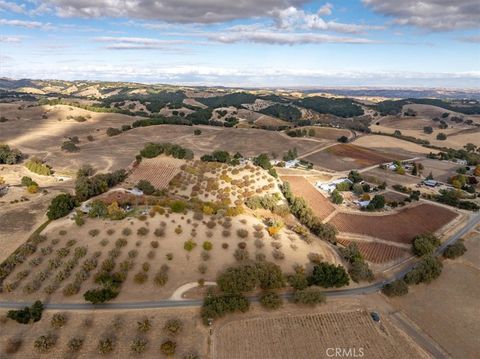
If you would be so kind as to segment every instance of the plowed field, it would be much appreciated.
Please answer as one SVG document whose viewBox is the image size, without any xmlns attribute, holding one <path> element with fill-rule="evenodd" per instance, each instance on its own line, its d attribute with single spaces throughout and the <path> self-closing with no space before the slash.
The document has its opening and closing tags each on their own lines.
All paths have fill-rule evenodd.
<svg viewBox="0 0 480 359">
<path fill-rule="evenodd" d="M 322 313 L 290 316 L 236 320 L 225 325 L 217 331 L 214 340 L 213 357 L 217 359 L 244 359 L 261 358 L 265 359 L 326 358 L 333 357 L 335 348 L 350 349 L 350 355 L 346 354 L 336 357 L 362 357 L 372 359 L 426 358 L 425 354 L 421 351 L 386 319 L 379 325 L 372 320 L 368 312 L 364 311 L 348 311 L 350 312 Z"/>
<path fill-rule="evenodd" d="M 381 243 L 361 241 L 355 241 L 362 256 L 367 260 L 374 263 L 383 263 L 398 259 L 406 255 L 407 251 L 398 247 L 388 245 Z M 342 245 L 347 246 L 353 241 L 341 238 L 337 238 L 337 242 L 341 243 Z"/>
<path fill-rule="evenodd" d="M 308 182 L 304 177 L 298 176 L 282 176 L 281 179 L 290 183 L 293 192 L 295 196 L 304 198 L 308 205 L 313 211 L 315 215 L 319 217 L 320 219 L 324 219 L 330 215 L 335 209 L 330 200 L 325 197 Z"/>
<path fill-rule="evenodd" d="M 132 174 L 128 177 L 127 182 L 133 184 L 133 185 L 137 183 L 141 180 L 147 180 L 157 189 L 165 189 L 171 181 L 180 170 L 181 165 L 185 163 L 185 161 L 169 157 L 161 157 L 163 156 L 150 159 L 143 159 L 141 163 L 134 169 Z"/>
<path fill-rule="evenodd" d="M 403 209 L 398 212 L 386 215 L 373 216 L 364 214 L 340 213 L 337 214 L 328 222 L 333 225 L 341 232 L 351 233 L 369 236 L 383 239 L 389 241 L 403 243 L 411 243 L 414 236 L 418 234 L 436 231 L 457 217 L 456 213 L 443 207 L 430 204 L 420 204 L 420 205 Z"/>
</svg>

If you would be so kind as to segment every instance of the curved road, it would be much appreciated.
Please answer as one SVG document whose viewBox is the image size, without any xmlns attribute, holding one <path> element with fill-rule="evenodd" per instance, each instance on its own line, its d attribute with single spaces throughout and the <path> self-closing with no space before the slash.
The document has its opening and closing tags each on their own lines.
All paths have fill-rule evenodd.
<svg viewBox="0 0 480 359">
<path fill-rule="evenodd" d="M 202 299 L 197 299 L 193 300 L 164 300 L 137 302 L 109 303 L 98 305 L 94 305 L 87 303 L 44 303 L 45 309 L 72 310 L 85 310 L 100 309 L 107 310 L 130 309 L 165 308 L 178 307 L 183 307 L 200 306 L 204 303 Z M 401 278 L 417 264 L 413 263 L 398 272 L 391 278 L 387 280 L 377 282 L 367 286 L 349 289 L 343 289 L 323 292 L 328 297 L 338 297 L 369 294 L 379 291 L 385 284 Z M 435 255 L 439 256 L 447 246 L 457 241 L 477 225 L 480 221 L 480 213 L 472 214 L 466 225 L 447 240 L 436 250 Z M 27 305 L 32 305 L 28 302 L 20 302 L 0 301 L 0 308 L 22 308 Z M 292 293 L 284 293 L 283 298 L 290 298 Z M 258 297 L 255 296 L 248 298 L 254 302 L 258 301 Z"/>
</svg>

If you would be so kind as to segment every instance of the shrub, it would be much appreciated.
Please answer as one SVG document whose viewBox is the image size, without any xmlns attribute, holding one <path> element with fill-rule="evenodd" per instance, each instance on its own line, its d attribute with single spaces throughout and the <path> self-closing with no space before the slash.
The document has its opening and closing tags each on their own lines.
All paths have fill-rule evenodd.
<svg viewBox="0 0 480 359">
<path fill-rule="evenodd" d="M 260 304 L 264 307 L 268 309 L 277 309 L 281 307 L 283 302 L 281 297 L 276 293 L 272 292 L 264 292 L 260 297 Z"/>
<path fill-rule="evenodd" d="M 382 293 L 389 297 L 400 296 L 402 296 L 408 294 L 408 286 L 403 279 L 399 279 L 387 284 L 385 284 L 382 288 Z"/>
<path fill-rule="evenodd" d="M 168 279 L 168 275 L 167 273 L 163 271 L 160 271 L 156 273 L 154 277 L 154 281 L 155 285 L 159 286 L 163 286 L 167 283 Z"/>
<path fill-rule="evenodd" d="M 55 346 L 57 339 L 53 334 L 50 333 L 46 335 L 43 335 L 37 338 L 34 343 L 34 346 L 37 351 L 41 353 L 45 353 Z"/>
<path fill-rule="evenodd" d="M 97 229 L 93 229 L 89 231 L 88 233 L 91 237 L 95 237 L 101 232 Z"/>
<path fill-rule="evenodd" d="M 80 148 L 76 146 L 76 145 L 73 141 L 69 140 L 62 142 L 61 148 L 63 151 L 70 152 L 77 152 L 81 149 Z"/>
<path fill-rule="evenodd" d="M 272 251 L 272 255 L 275 260 L 283 260 L 285 257 L 285 255 L 281 250 L 275 249 Z"/>
<path fill-rule="evenodd" d="M 297 272 L 287 277 L 288 281 L 291 286 L 295 289 L 298 290 L 302 290 L 308 287 L 308 281 L 306 276 L 305 273 L 301 272 Z"/>
<path fill-rule="evenodd" d="M 159 242 L 157 241 L 151 241 L 150 243 L 151 247 L 155 249 L 159 247 Z"/>
<path fill-rule="evenodd" d="M 446 258 L 453 259 L 463 255 L 467 250 L 467 249 L 464 244 L 464 240 L 459 240 L 453 244 L 447 246 L 442 255 Z"/>
<path fill-rule="evenodd" d="M 238 229 L 236 233 L 237 233 L 237 236 L 243 239 L 243 238 L 247 238 L 248 236 L 248 231 L 245 229 Z"/>
<path fill-rule="evenodd" d="M 163 354 L 167 356 L 172 356 L 175 354 L 176 346 L 176 342 L 175 342 L 171 340 L 166 340 L 161 344 L 160 349 Z"/>
<path fill-rule="evenodd" d="M 168 334 L 168 335 L 172 335 L 174 336 L 179 334 L 183 329 L 183 323 L 178 319 L 168 319 L 163 328 L 164 332 Z"/>
<path fill-rule="evenodd" d="M 197 244 L 196 242 L 192 240 L 189 240 L 184 242 L 184 248 L 185 250 L 190 252 L 191 251 L 197 246 Z"/>
<path fill-rule="evenodd" d="M 130 236 L 132 232 L 132 230 L 131 229 L 127 227 L 128 228 L 124 228 L 122 231 L 122 234 L 125 236 Z"/>
<path fill-rule="evenodd" d="M 186 204 L 184 201 L 176 200 L 177 201 L 173 201 L 170 205 L 172 212 L 177 213 L 182 213 L 184 212 L 186 208 Z"/>
<path fill-rule="evenodd" d="M 304 289 L 295 291 L 293 295 L 293 299 L 294 303 L 313 306 L 319 304 L 323 303 L 327 300 L 325 296 L 320 289 L 320 288 L 312 286 Z"/>
<path fill-rule="evenodd" d="M 147 281 L 148 277 L 148 275 L 144 272 L 140 272 L 136 274 L 135 273 L 134 279 L 135 283 L 139 284 L 143 284 Z"/>
<path fill-rule="evenodd" d="M 99 342 L 98 346 L 98 350 L 100 354 L 105 355 L 111 353 L 114 349 L 114 339 L 112 338 L 106 338 L 104 339 L 100 339 Z"/>
<path fill-rule="evenodd" d="M 155 228 L 154 235 L 157 237 L 163 237 L 165 235 L 165 231 L 164 228 L 157 228 L 156 230 Z"/>
<path fill-rule="evenodd" d="M 343 266 L 326 263 L 321 263 L 314 266 L 313 271 L 311 275 L 308 280 L 311 285 L 318 285 L 325 288 L 336 287 L 341 287 L 349 284 L 349 279 L 348 275 Z"/>
<path fill-rule="evenodd" d="M 67 319 L 65 315 L 60 313 L 55 313 L 57 314 L 54 314 L 51 320 L 51 326 L 56 329 L 58 329 L 66 325 Z"/>
<path fill-rule="evenodd" d="M 144 318 L 144 319 L 138 322 L 137 323 L 137 330 L 142 333 L 146 333 L 151 330 L 152 325 L 151 321 L 147 318 Z"/>
<path fill-rule="evenodd" d="M 144 227 L 140 227 L 137 231 L 137 235 L 142 236 L 146 236 L 149 232 L 148 228 Z"/>
<path fill-rule="evenodd" d="M 234 256 L 237 261 L 244 261 L 249 259 L 249 254 L 248 250 L 244 249 L 237 248 L 234 253 Z"/>
<path fill-rule="evenodd" d="M 76 337 L 72 338 L 67 342 L 67 350 L 70 352 L 76 352 L 80 350 L 83 345 L 84 341 L 84 339 Z"/>
<path fill-rule="evenodd" d="M 84 296 L 85 300 L 91 302 L 92 304 L 96 304 L 103 303 L 110 300 L 116 298 L 119 292 L 115 290 L 110 288 L 101 288 L 103 289 L 98 289 L 88 290 L 88 291 L 84 293 Z"/>
<path fill-rule="evenodd" d="M 148 341 L 144 338 L 134 338 L 132 342 L 130 347 L 131 351 L 135 354 L 141 354 L 145 352 Z"/>
<path fill-rule="evenodd" d="M 209 251 L 213 248 L 213 244 L 209 241 L 205 241 L 202 246 L 204 250 Z"/>
</svg>

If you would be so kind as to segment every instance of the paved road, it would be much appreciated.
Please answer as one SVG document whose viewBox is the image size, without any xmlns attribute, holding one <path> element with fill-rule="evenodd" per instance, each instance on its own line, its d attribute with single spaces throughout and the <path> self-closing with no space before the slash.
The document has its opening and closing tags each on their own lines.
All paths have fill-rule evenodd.
<svg viewBox="0 0 480 359">
<path fill-rule="evenodd" d="M 182 307 L 201 306 L 204 300 L 166 300 L 120 303 L 108 303 L 100 305 L 94 305 L 86 303 L 44 303 L 46 309 L 71 310 L 83 310 L 102 309 L 106 310 L 127 309 L 167 308 L 174 307 Z M 362 287 L 347 289 L 343 289 L 328 291 L 324 292 L 327 297 L 342 297 L 346 296 L 370 294 L 378 291 L 387 283 L 401 278 L 417 264 L 415 262 L 398 272 L 391 278 L 387 280 L 378 282 Z M 434 255 L 440 255 L 446 247 L 461 238 L 480 222 L 480 212 L 471 216 L 467 224 L 439 247 Z M 0 301 L 0 308 L 21 308 L 32 303 L 24 302 Z M 287 299 L 291 297 L 291 293 L 287 293 L 282 296 Z M 249 297 L 253 301 L 257 301 L 258 297 Z"/>
</svg>

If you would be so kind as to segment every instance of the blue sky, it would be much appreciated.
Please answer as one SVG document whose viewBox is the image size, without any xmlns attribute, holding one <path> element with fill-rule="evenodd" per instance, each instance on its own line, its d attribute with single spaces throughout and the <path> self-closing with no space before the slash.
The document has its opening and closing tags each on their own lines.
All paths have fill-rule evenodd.
<svg viewBox="0 0 480 359">
<path fill-rule="evenodd" d="M 477 0 L 404 0 L 400 1 L 380 0 L 317 1 L 287 0 L 36 0 L 15 1 L 0 0 L 0 76 L 20 78 L 110 80 L 181 84 L 265 87 L 367 86 L 398 87 L 480 87 L 480 6 Z"/>
</svg>

